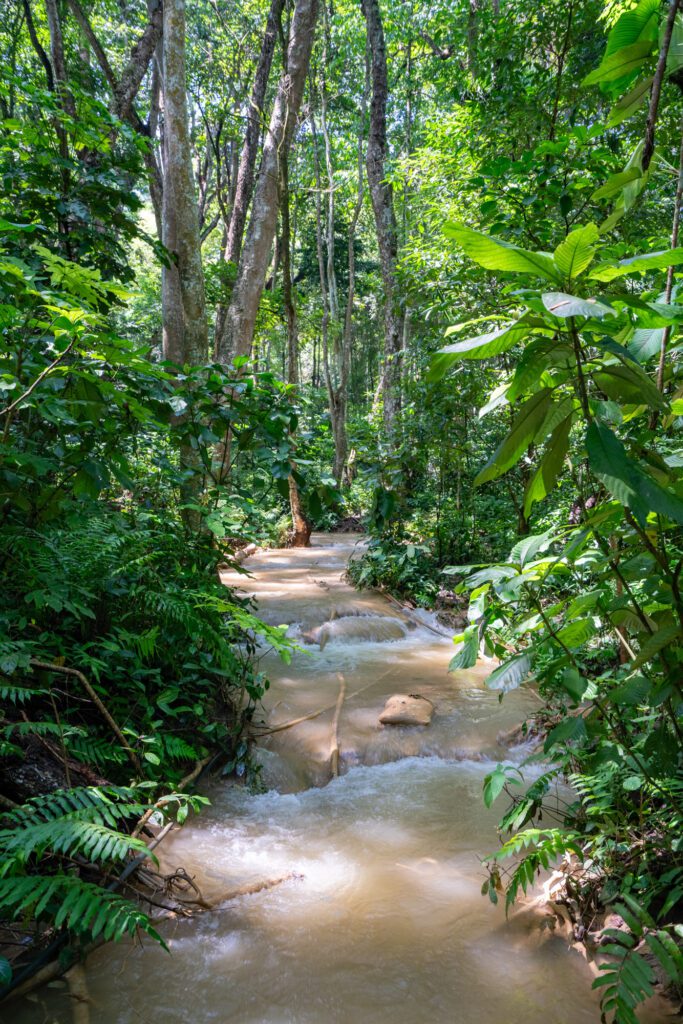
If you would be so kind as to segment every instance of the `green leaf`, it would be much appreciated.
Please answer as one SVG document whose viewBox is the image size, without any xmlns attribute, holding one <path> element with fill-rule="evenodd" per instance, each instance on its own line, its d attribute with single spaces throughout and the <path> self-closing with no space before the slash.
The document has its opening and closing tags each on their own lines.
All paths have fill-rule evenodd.
<svg viewBox="0 0 683 1024">
<path fill-rule="evenodd" d="M 509 563 L 518 564 L 522 567 L 536 555 L 539 551 L 546 550 L 550 543 L 551 538 L 549 532 L 544 534 L 528 536 L 524 538 L 513 547 L 509 557 Z"/>
<path fill-rule="evenodd" d="M 486 686 L 490 689 L 505 692 L 518 688 L 528 675 L 531 667 L 531 662 L 528 654 L 519 654 L 512 657 L 496 668 L 486 679 Z"/>
<path fill-rule="evenodd" d="M 507 780 L 507 773 L 504 765 L 499 764 L 494 770 L 485 777 L 483 789 L 483 799 L 486 807 L 490 808 L 494 802 L 503 790 Z"/>
<path fill-rule="evenodd" d="M 586 736 L 586 728 L 584 720 L 580 715 L 566 717 L 560 724 L 553 728 L 547 737 L 544 746 L 544 752 L 548 752 L 555 744 L 570 741 L 582 741 Z"/>
<path fill-rule="evenodd" d="M 641 363 L 645 362 L 660 352 L 665 330 L 665 328 L 644 328 L 635 330 L 628 344 L 627 352 Z"/>
<path fill-rule="evenodd" d="M 634 668 L 639 668 L 645 665 L 650 661 L 661 651 L 680 638 L 680 631 L 677 625 L 667 625 L 660 628 L 641 645 L 638 655 L 632 664 Z"/>
<path fill-rule="evenodd" d="M 543 423 L 550 403 L 552 393 L 550 388 L 544 388 L 528 399 L 520 408 L 514 420 L 509 434 L 499 446 L 487 464 L 475 478 L 474 485 L 478 486 L 500 476 L 516 463 L 532 442 Z"/>
<path fill-rule="evenodd" d="M 595 633 L 595 628 L 590 618 L 582 618 L 569 623 L 556 632 L 557 640 L 561 642 L 564 646 L 570 648 L 577 648 L 583 646 Z"/>
<path fill-rule="evenodd" d="M 546 497 L 554 487 L 564 462 L 569 446 L 569 437 L 573 418 L 571 414 L 557 426 L 552 434 L 540 463 L 530 479 L 525 489 L 524 500 L 524 513 L 527 518 L 534 503 Z"/>
<path fill-rule="evenodd" d="M 533 274 L 557 283 L 560 277 L 552 256 L 547 253 L 529 251 L 500 239 L 470 229 L 463 225 L 447 222 L 444 227 L 444 233 L 455 240 L 469 257 L 488 270 L 513 272 Z"/>
<path fill-rule="evenodd" d="M 590 264 L 594 257 L 595 245 L 599 237 L 598 228 L 593 222 L 572 231 L 556 249 L 554 253 L 554 261 L 559 271 L 566 279 L 571 280 L 579 276 Z"/>
<path fill-rule="evenodd" d="M 596 190 L 591 197 L 592 202 L 604 198 L 608 198 L 622 191 L 625 186 L 642 175 L 642 171 L 639 166 L 634 166 L 610 176 L 605 184 Z"/>
<path fill-rule="evenodd" d="M 465 359 L 489 358 L 505 352 L 527 336 L 528 328 L 513 325 L 508 327 L 481 335 L 446 346 L 438 351 L 432 358 L 427 377 L 428 382 L 434 382 L 440 380 L 451 366 Z"/>
<path fill-rule="evenodd" d="M 659 0 L 642 0 L 632 9 L 627 11 L 620 16 L 610 31 L 607 39 L 606 54 L 611 54 L 644 38 L 648 39 L 652 43 L 656 42 L 658 34 L 658 21 L 660 6 Z"/>
<path fill-rule="evenodd" d="M 594 298 L 585 299 L 561 292 L 547 292 L 542 295 L 543 304 L 548 311 L 558 318 L 565 318 L 575 316 L 602 318 L 608 315 L 617 315 L 612 307 L 600 302 Z"/>
<path fill-rule="evenodd" d="M 625 365 L 616 364 L 602 367 L 591 374 L 598 387 L 611 399 L 635 405 L 646 404 L 653 408 L 662 409 L 666 408 L 666 404 L 661 394 L 656 386 L 643 370 L 635 364 Z"/>
<path fill-rule="evenodd" d="M 572 668 L 566 668 L 563 672 L 559 679 L 559 684 L 574 700 L 577 704 L 581 700 L 588 686 L 588 681 L 582 677 L 576 669 Z"/>
<path fill-rule="evenodd" d="M 605 56 L 600 65 L 583 79 L 582 85 L 586 86 L 612 82 L 630 75 L 642 67 L 652 52 L 653 48 L 653 41 L 649 39 L 642 39 Z"/>
<path fill-rule="evenodd" d="M 586 445 L 591 469 L 618 501 L 629 508 L 643 526 L 650 512 L 656 512 L 683 525 L 683 501 L 662 487 L 633 460 L 628 456 L 623 445 L 610 429 L 602 424 L 592 423 L 586 432 Z"/>
<path fill-rule="evenodd" d="M 672 249 L 634 256 L 617 262 L 606 262 L 598 265 L 589 275 L 590 279 L 605 282 L 609 282 L 617 278 L 652 270 L 662 270 L 672 266 L 678 266 L 683 263 L 683 248 L 679 247 Z"/>
<path fill-rule="evenodd" d="M 606 124 L 606 128 L 613 128 L 633 115 L 639 108 L 647 97 L 653 81 L 653 76 L 647 76 L 639 82 L 617 102 L 610 112 Z M 597 198 L 597 192 L 592 198 Z"/>
<path fill-rule="evenodd" d="M 0 957 L 0 986 L 4 988 L 10 985 L 12 978 L 12 969 L 8 960 L 4 957 Z"/>
<path fill-rule="evenodd" d="M 478 625 L 474 624 L 467 627 L 464 632 L 464 641 L 462 647 L 451 660 L 448 667 L 448 671 L 452 672 L 473 667 L 476 663 L 479 649 Z"/>
</svg>

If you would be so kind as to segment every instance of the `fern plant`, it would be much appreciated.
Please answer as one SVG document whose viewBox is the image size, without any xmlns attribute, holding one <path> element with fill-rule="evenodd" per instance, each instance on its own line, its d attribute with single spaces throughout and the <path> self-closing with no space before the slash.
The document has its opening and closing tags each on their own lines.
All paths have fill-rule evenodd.
<svg viewBox="0 0 683 1024">
<path fill-rule="evenodd" d="M 0 919 L 33 919 L 43 926 L 71 931 L 82 941 L 90 941 L 101 935 L 106 940 L 135 934 L 140 929 L 164 945 L 148 918 L 137 906 L 118 894 L 81 877 L 81 873 L 101 875 L 141 854 L 154 858 L 143 841 L 130 835 L 127 823 L 137 820 L 149 806 L 134 788 L 111 787 L 82 787 L 45 794 L 4 815 L 0 832 Z M 185 798 L 179 797 L 179 807 L 183 806 Z"/>
</svg>

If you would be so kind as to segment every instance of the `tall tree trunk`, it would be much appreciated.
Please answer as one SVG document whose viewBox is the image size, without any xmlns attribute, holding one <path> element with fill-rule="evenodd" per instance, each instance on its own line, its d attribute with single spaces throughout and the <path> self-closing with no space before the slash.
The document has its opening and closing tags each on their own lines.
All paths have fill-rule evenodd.
<svg viewBox="0 0 683 1024">
<path fill-rule="evenodd" d="M 283 297 L 287 320 L 287 382 L 295 387 L 299 384 L 298 361 L 298 335 L 296 313 L 292 283 L 291 258 L 291 236 L 290 223 L 288 153 L 284 152 L 281 157 L 279 187 L 280 195 L 281 233 L 281 254 L 283 281 Z M 290 508 L 292 519 L 291 545 L 296 547 L 309 546 L 312 527 L 305 514 L 296 480 L 292 472 L 288 479 Z"/>
<path fill-rule="evenodd" d="M 164 161 L 163 220 L 163 243 L 171 256 L 171 263 L 162 270 L 163 351 L 165 358 L 179 365 L 187 363 L 197 365 L 206 362 L 208 355 L 208 338 L 205 297 L 197 206 L 192 167 L 192 153 L 188 121 L 185 62 L 185 0 L 165 0 L 163 30 Z"/>
<path fill-rule="evenodd" d="M 249 205 L 252 197 L 266 93 L 284 0 L 272 0 L 268 16 L 250 98 L 246 127 L 236 178 L 234 197 L 227 229 L 227 238 L 225 248 L 225 260 L 236 265 L 239 261 Z M 220 302 L 217 306 L 214 334 L 217 350 L 225 328 L 227 306 Z"/>
<path fill-rule="evenodd" d="M 336 436 L 334 470 L 334 474 L 338 487 L 343 483 L 351 484 L 352 475 L 348 460 L 348 440 L 346 426 L 349 381 L 353 340 L 353 310 L 355 294 L 355 240 L 357 227 L 363 204 L 364 183 L 363 164 L 363 145 L 369 84 L 369 63 L 366 52 L 365 78 L 364 89 L 361 102 L 359 132 L 358 136 L 357 197 L 348 231 L 348 271 L 349 281 L 340 356 L 340 370 L 338 412 L 340 420 Z"/>
<path fill-rule="evenodd" d="M 256 163 L 258 152 L 262 119 L 267 88 L 283 5 L 283 0 L 272 0 L 267 20 L 247 114 L 247 124 L 240 158 L 235 195 L 228 231 L 228 237 L 226 249 L 226 259 L 235 263 L 239 260 L 247 213 L 253 190 Z"/>
<path fill-rule="evenodd" d="M 239 263 L 237 276 L 217 354 L 221 362 L 227 362 L 235 356 L 248 355 L 251 350 L 258 308 L 264 285 L 269 256 L 277 225 L 279 164 L 280 155 L 289 149 L 296 124 L 312 50 L 319 0 L 297 0 L 291 25 L 287 59 L 287 72 L 281 79 L 265 141 L 248 230 Z"/>
<path fill-rule="evenodd" d="M 383 399 L 385 429 L 390 437 L 394 435 L 396 415 L 400 408 L 400 361 L 402 349 L 404 315 L 398 297 L 395 277 L 398 249 L 396 225 L 391 184 L 385 180 L 387 147 L 386 115 L 388 94 L 388 81 L 385 42 L 378 0 L 361 0 L 371 53 L 372 99 L 366 162 L 368 180 L 376 227 L 385 297 L 384 320 L 385 324 L 384 363 L 381 383 Z"/>
</svg>

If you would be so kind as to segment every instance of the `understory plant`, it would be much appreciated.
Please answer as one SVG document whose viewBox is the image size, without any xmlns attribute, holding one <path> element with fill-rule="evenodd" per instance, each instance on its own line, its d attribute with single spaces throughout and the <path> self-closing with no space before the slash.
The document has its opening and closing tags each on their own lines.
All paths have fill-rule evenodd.
<svg viewBox="0 0 683 1024">
<path fill-rule="evenodd" d="M 513 368 L 490 399 L 489 409 L 508 405 L 511 413 L 509 431 L 475 479 L 479 487 L 504 475 L 523 459 L 531 465 L 523 498 L 527 516 L 562 480 L 572 480 L 573 504 L 566 520 L 517 542 L 507 557 L 493 564 L 451 566 L 447 573 L 470 598 L 469 623 L 450 668 L 473 666 L 481 646 L 501 661 L 486 682 L 501 695 L 532 677 L 543 699 L 543 751 L 528 760 L 550 759 L 555 767 L 524 789 L 522 771 L 501 764 L 486 778 L 484 796 L 488 806 L 504 791 L 512 801 L 499 826 L 505 841 L 491 859 L 485 890 L 495 903 L 503 892 L 507 908 L 547 869 L 561 861 L 564 878 L 560 893 L 571 909 L 578 938 L 594 932 L 607 955 L 594 986 L 601 990 L 603 1018 L 633 1024 L 638 1004 L 653 993 L 657 972 L 680 991 L 683 980 L 683 687 L 683 482 L 680 453 L 683 404 L 678 355 L 683 309 L 676 301 L 675 273 L 683 263 L 683 248 L 660 250 L 626 254 L 603 237 L 644 188 L 649 173 L 637 159 L 599 191 L 616 199 L 615 217 L 601 225 L 574 226 L 551 253 L 529 250 L 450 222 L 445 229 L 466 255 L 491 272 L 513 276 L 516 284 L 494 330 L 446 346 L 434 357 L 431 373 L 436 379 L 463 360 L 496 358 L 511 352 Z M 656 5 L 640 3 L 635 14 L 616 23 L 601 70 L 590 81 L 612 81 L 610 68 L 626 68 L 625 46 L 640 48 L 634 76 L 656 50 Z M 557 776 L 568 779 L 574 792 L 554 813 L 544 803 Z M 599 935 L 599 923 L 609 910 L 622 922 Z M 511 857 L 515 866 L 505 873 L 503 865 Z"/>
</svg>

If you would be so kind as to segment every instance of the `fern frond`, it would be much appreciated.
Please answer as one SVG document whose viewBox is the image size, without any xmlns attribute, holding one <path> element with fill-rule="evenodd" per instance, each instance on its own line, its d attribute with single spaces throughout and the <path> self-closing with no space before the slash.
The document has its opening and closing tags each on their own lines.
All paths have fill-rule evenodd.
<svg viewBox="0 0 683 1024">
<path fill-rule="evenodd" d="M 31 917 L 37 919 L 47 913 L 53 917 L 55 928 L 65 927 L 93 939 L 100 935 L 106 940 L 118 941 L 126 935 L 134 936 L 140 928 L 167 949 L 165 942 L 153 927 L 148 917 L 129 901 L 117 894 L 71 875 L 58 874 L 53 876 L 26 876 L 0 879 L 0 915 L 14 919 Z"/>
<path fill-rule="evenodd" d="M 40 856 L 47 850 L 66 857 L 82 856 L 92 863 L 106 863 L 125 859 L 131 852 L 146 853 L 147 848 L 144 842 L 99 823 L 83 820 L 77 811 L 60 819 L 24 825 L 17 829 L 0 829 L 0 874 L 6 874 L 8 863 L 25 864 L 32 855 Z"/>
</svg>

